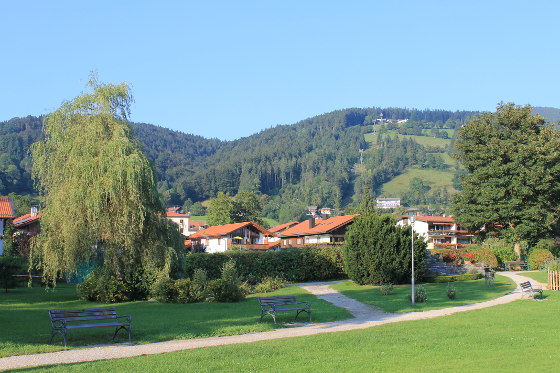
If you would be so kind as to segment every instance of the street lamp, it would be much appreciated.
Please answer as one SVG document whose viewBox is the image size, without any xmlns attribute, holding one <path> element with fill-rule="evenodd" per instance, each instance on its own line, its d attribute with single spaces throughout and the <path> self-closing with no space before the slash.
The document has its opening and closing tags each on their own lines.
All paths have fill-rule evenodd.
<svg viewBox="0 0 560 373">
<path fill-rule="evenodd" d="M 415 291 L 414 268 L 414 227 L 413 229 L 415 219 L 415 215 L 414 214 L 419 210 L 417 209 L 412 208 L 408 210 L 409 214 L 409 223 L 411 227 L 411 242 L 412 254 L 411 273 L 412 271 L 411 278 L 411 301 L 414 306 L 415 302 Z"/>
</svg>

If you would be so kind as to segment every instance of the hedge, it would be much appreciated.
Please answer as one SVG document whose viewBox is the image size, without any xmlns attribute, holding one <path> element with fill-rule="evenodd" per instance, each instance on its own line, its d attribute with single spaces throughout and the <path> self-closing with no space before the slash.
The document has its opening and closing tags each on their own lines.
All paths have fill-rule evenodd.
<svg viewBox="0 0 560 373">
<path fill-rule="evenodd" d="M 545 268 L 546 263 L 554 259 L 553 254 L 548 250 L 539 248 L 535 248 L 530 251 L 528 261 L 531 270 L 536 270 Z"/>
<path fill-rule="evenodd" d="M 235 261 L 237 270 L 240 277 L 253 284 L 260 283 L 265 277 L 278 277 L 290 282 L 318 281 L 345 278 L 341 255 L 339 247 L 307 247 L 284 249 L 280 251 L 255 252 L 251 251 L 244 252 L 202 253 L 192 253 L 187 255 L 185 261 L 185 276 L 192 277 L 196 268 L 200 268 L 206 271 L 209 279 L 216 279 L 220 277 L 222 265 L 231 259 Z"/>
<path fill-rule="evenodd" d="M 442 276 L 430 277 L 424 278 L 425 282 L 438 283 L 442 283 L 459 281 L 474 280 L 480 279 L 483 276 L 479 273 L 476 273 L 472 274 L 463 274 L 447 276 Z"/>
</svg>

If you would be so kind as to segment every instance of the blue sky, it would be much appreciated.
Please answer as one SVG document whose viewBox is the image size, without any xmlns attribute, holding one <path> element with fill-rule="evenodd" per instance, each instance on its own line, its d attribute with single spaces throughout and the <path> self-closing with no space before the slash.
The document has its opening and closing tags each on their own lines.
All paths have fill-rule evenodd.
<svg viewBox="0 0 560 373">
<path fill-rule="evenodd" d="M 56 109 L 63 100 L 72 99 L 84 89 L 90 71 L 97 70 L 101 81 L 115 83 L 127 81 L 135 98 L 131 119 L 208 137 L 235 139 L 280 124 L 290 124 L 309 117 L 338 109 L 353 107 L 397 107 L 460 110 L 494 110 L 499 101 L 557 107 L 560 83 L 559 64 L 560 58 L 558 18 L 560 3 L 551 1 L 292 1 L 38 1 L 0 1 L 0 121 L 19 116 L 46 114 Z"/>
</svg>

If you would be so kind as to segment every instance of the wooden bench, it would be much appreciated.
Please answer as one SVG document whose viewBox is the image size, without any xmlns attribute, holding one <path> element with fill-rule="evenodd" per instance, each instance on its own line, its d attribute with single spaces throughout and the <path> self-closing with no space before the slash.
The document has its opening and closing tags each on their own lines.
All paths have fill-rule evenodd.
<svg viewBox="0 0 560 373">
<path fill-rule="evenodd" d="M 529 268 L 529 266 L 527 262 L 523 261 L 508 261 L 504 262 L 504 268 L 506 271 L 510 271 L 512 267 L 513 268 L 518 267 L 523 270 L 528 270 Z"/>
<path fill-rule="evenodd" d="M 530 298 L 534 298 L 535 293 L 539 293 L 540 297 L 542 297 L 542 293 L 543 289 L 541 288 L 536 288 L 538 287 L 533 288 L 532 283 L 531 285 L 530 281 L 525 281 L 527 282 L 520 283 L 521 293 L 521 297 L 523 298 L 525 293 L 528 293 Z"/>
<path fill-rule="evenodd" d="M 113 340 L 121 329 L 127 330 L 129 342 L 131 342 L 131 316 L 126 315 L 120 316 L 116 313 L 115 307 L 104 307 L 106 308 L 72 309 L 49 310 L 52 329 L 50 343 L 52 343 L 53 338 L 56 334 L 60 334 L 63 338 L 65 347 L 67 345 L 66 332 L 71 329 L 105 327 L 115 327 L 115 332 L 113 336 Z M 94 321 L 91 323 L 88 321 Z"/>
<path fill-rule="evenodd" d="M 309 318 L 309 323 L 311 320 L 311 306 L 310 302 L 304 301 L 297 301 L 295 296 L 274 296 L 270 297 L 257 297 L 261 307 L 261 315 L 260 322 L 265 315 L 271 315 L 276 324 L 276 313 L 282 311 L 296 311 L 296 320 L 300 313 L 305 312 L 307 313 Z"/>
</svg>

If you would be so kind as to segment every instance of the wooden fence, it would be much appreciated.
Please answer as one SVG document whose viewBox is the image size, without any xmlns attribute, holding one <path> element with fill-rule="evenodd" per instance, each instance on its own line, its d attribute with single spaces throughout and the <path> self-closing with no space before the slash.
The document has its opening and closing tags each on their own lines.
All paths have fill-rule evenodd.
<svg viewBox="0 0 560 373">
<path fill-rule="evenodd" d="M 558 271 L 554 271 L 548 270 L 548 286 L 550 290 L 560 290 L 560 272 Z"/>
</svg>

